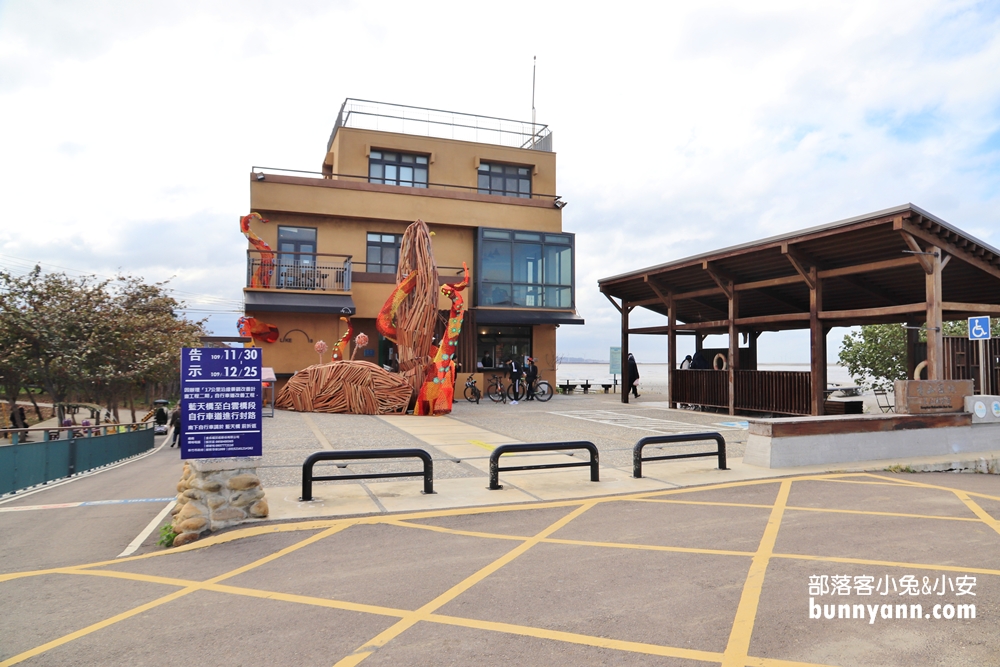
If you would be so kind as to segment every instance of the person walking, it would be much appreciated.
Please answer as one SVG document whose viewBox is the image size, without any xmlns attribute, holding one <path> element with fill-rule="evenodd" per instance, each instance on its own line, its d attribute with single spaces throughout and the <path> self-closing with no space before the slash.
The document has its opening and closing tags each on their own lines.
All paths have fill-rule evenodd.
<svg viewBox="0 0 1000 667">
<path fill-rule="evenodd" d="M 636 399 L 640 396 L 637 389 L 639 380 L 639 374 L 636 361 L 632 353 L 629 353 L 627 359 L 629 378 L 631 385 L 630 389 Z"/>
<path fill-rule="evenodd" d="M 173 430 L 171 448 L 178 444 L 181 427 L 181 415 L 180 404 L 171 411 L 169 425 Z"/>
<path fill-rule="evenodd" d="M 507 372 L 512 383 L 515 387 L 517 385 L 522 376 L 522 371 L 516 360 L 513 358 L 509 358 L 506 363 L 507 367 Z M 516 392 L 514 398 L 511 402 L 511 405 L 516 405 L 519 403 L 516 399 Z"/>
</svg>

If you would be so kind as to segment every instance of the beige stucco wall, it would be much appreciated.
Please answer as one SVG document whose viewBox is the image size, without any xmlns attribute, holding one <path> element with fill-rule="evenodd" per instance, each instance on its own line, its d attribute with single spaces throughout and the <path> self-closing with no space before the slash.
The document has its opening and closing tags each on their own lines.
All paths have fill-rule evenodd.
<svg viewBox="0 0 1000 667">
<path fill-rule="evenodd" d="M 432 183 L 477 187 L 477 172 L 480 162 L 497 162 L 532 167 L 532 193 L 556 196 L 556 153 L 470 142 L 341 127 L 338 131 L 330 150 L 324 158 L 324 164 L 332 173 L 367 177 L 369 152 L 373 149 L 430 154 L 428 180 Z"/>
</svg>

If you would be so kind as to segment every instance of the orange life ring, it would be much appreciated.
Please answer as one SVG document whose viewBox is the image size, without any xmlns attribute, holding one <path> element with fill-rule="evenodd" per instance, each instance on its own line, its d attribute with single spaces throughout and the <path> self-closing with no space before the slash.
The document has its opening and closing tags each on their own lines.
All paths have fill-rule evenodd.
<svg viewBox="0 0 1000 667">
<path fill-rule="evenodd" d="M 726 357 L 722 353 L 718 353 L 713 360 L 713 369 L 723 371 L 727 370 L 728 366 Z M 722 363 L 722 368 L 719 368 L 717 363 L 720 359 Z"/>
</svg>

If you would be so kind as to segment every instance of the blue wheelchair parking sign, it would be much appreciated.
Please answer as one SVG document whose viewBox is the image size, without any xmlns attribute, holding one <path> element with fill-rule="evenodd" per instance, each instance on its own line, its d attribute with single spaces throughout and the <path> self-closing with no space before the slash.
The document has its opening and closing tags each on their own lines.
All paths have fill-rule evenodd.
<svg viewBox="0 0 1000 667">
<path fill-rule="evenodd" d="M 983 316 L 979 317 L 970 317 L 968 322 L 969 340 L 986 340 L 991 338 L 990 325 L 990 320 L 989 316 Z"/>
</svg>

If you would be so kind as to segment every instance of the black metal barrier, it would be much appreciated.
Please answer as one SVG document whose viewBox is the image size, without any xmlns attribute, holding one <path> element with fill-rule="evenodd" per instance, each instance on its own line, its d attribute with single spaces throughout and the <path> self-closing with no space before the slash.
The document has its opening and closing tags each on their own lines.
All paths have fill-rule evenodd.
<svg viewBox="0 0 1000 667">
<path fill-rule="evenodd" d="M 424 494 L 433 494 L 433 462 L 429 453 L 421 449 L 398 449 L 390 450 L 323 451 L 312 454 L 304 461 L 302 472 L 302 501 L 312 501 L 312 481 L 348 480 L 357 479 L 375 479 L 424 476 Z M 390 459 L 393 458 L 420 458 L 423 462 L 423 472 L 407 472 L 360 474 L 324 476 L 316 476 L 312 475 L 314 465 L 320 461 L 359 459 Z"/>
<path fill-rule="evenodd" d="M 499 484 L 499 475 L 500 471 L 532 470 L 590 466 L 592 482 L 599 482 L 599 454 L 597 448 L 593 443 L 586 441 L 567 442 L 516 444 L 501 445 L 495 448 L 490 456 L 490 477 L 489 490 L 496 490 L 504 488 Z M 581 461 L 570 463 L 528 465 L 499 468 L 499 459 L 502 454 L 512 453 L 571 450 L 574 449 L 587 449 L 590 453 L 590 462 Z"/>
<path fill-rule="evenodd" d="M 718 456 L 718 469 L 723 470 L 729 470 L 726 466 L 726 458 L 725 441 L 722 435 L 716 432 L 707 432 L 645 437 L 639 440 L 633 448 L 633 478 L 642 478 L 642 462 L 647 461 L 654 461 L 714 456 Z M 706 440 L 715 440 L 718 446 L 717 451 L 647 457 L 642 457 L 642 451 L 645 446 L 652 444 L 677 443 L 684 442 L 704 441 Z"/>
</svg>

